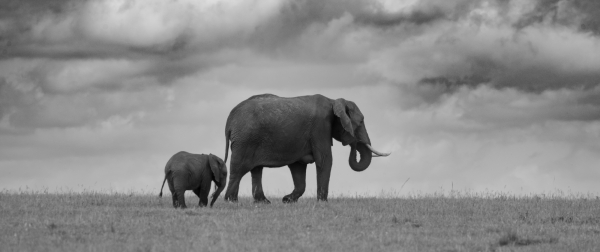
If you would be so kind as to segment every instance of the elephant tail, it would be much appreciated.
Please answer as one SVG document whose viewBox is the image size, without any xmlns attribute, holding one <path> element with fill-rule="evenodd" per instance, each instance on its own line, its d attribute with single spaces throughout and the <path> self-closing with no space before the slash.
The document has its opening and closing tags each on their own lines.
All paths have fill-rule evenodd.
<svg viewBox="0 0 600 252">
<path fill-rule="evenodd" d="M 168 174 L 172 171 L 167 171 L 169 172 L 165 173 L 165 175 L 161 188 L 159 195 L 159 197 L 162 197 L 163 194 L 162 191 L 164 187 L 165 182 L 166 182 Z"/>
<path fill-rule="evenodd" d="M 224 163 L 226 163 L 228 158 L 229 144 L 231 131 L 229 130 L 227 130 L 226 133 L 226 151 L 224 161 Z"/>
</svg>

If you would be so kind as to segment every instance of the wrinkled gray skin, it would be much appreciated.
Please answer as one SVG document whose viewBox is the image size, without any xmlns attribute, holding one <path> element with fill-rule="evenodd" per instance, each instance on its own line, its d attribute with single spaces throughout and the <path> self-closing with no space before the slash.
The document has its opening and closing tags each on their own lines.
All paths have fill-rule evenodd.
<svg viewBox="0 0 600 252">
<path fill-rule="evenodd" d="M 229 184 L 225 196 L 225 201 L 237 201 L 240 180 L 246 173 L 251 172 L 252 180 L 252 192 L 255 202 L 271 203 L 264 195 L 262 184 L 262 167 L 275 167 L 288 166 L 293 177 L 294 189 L 292 193 L 283 197 L 283 203 L 296 202 L 305 190 L 305 178 L 307 164 L 315 162 L 317 173 L 317 200 L 327 200 L 332 161 L 332 139 L 339 141 L 345 146 L 350 144 L 349 166 L 356 171 L 363 171 L 370 165 L 372 154 L 366 144 L 371 144 L 364 122 L 364 117 L 354 102 L 341 99 L 333 100 L 321 95 L 316 95 L 286 98 L 280 97 L 270 94 L 264 94 L 251 97 L 237 105 L 231 112 L 227 120 L 225 132 L 226 138 L 226 149 L 225 162 L 228 155 L 229 141 L 231 141 L 231 156 Z M 356 161 L 356 152 L 360 153 L 360 161 Z"/>
<path fill-rule="evenodd" d="M 227 172 L 227 168 L 224 161 L 218 157 L 212 154 L 207 155 L 203 154 L 192 154 L 187 152 L 181 151 L 172 156 L 165 166 L 165 178 L 162 185 L 159 197 L 162 197 L 162 191 L 165 181 L 168 181 L 169 188 L 172 194 L 173 206 L 176 207 L 186 208 L 184 194 L 186 190 L 192 190 L 199 198 L 199 206 L 203 207 L 207 205 L 208 201 L 208 196 L 210 189 L 211 181 L 215 181 L 215 192 L 213 193 L 210 206 L 212 207 L 217 198 L 224 189 L 226 184 Z"/>
</svg>

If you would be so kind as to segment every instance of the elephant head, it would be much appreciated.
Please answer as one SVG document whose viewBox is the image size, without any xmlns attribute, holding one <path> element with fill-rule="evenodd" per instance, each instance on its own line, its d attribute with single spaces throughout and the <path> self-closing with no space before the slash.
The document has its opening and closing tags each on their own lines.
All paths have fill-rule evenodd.
<svg viewBox="0 0 600 252">
<path fill-rule="evenodd" d="M 214 192 L 211 197 L 211 201 L 210 206 L 212 207 L 214 203 L 219 196 L 221 192 L 225 189 L 227 176 L 227 167 L 222 159 L 212 154 L 209 154 L 209 163 L 211 170 L 213 174 L 213 180 L 215 183 L 215 187 Z"/>
<path fill-rule="evenodd" d="M 364 117 L 357 105 L 353 102 L 341 98 L 333 101 L 333 111 L 335 115 L 332 130 L 332 134 L 333 138 L 339 141 L 345 146 L 350 144 L 351 150 L 349 157 L 349 166 L 355 171 L 363 171 L 370 165 L 372 156 L 388 156 L 390 153 L 382 153 L 376 150 L 371 147 L 371 142 L 368 135 L 364 121 Z M 357 151 L 360 155 L 360 161 L 357 161 L 356 156 Z"/>
</svg>

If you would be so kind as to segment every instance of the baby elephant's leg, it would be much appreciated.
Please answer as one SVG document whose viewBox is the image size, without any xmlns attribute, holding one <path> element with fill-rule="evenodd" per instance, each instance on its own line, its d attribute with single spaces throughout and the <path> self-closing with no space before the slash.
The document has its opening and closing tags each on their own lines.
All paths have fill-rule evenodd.
<svg viewBox="0 0 600 252">
<path fill-rule="evenodd" d="M 187 207 L 185 203 L 185 192 L 187 188 L 188 190 L 188 176 L 185 174 L 174 172 L 173 173 L 173 187 L 176 197 L 178 205 L 178 207 L 182 208 L 186 208 Z"/>
<path fill-rule="evenodd" d="M 207 206 L 208 202 L 208 197 L 210 189 L 210 183 L 206 184 L 208 185 L 202 185 L 199 187 L 193 190 L 193 191 L 199 198 L 199 205 L 200 207 L 204 207 Z"/>
<path fill-rule="evenodd" d="M 173 192 L 172 195 L 173 207 L 176 208 L 177 208 L 179 204 L 177 198 L 177 196 L 175 192 Z"/>
<path fill-rule="evenodd" d="M 172 195 L 173 207 L 175 208 L 179 207 L 179 204 L 177 195 L 177 191 L 175 189 L 172 174 L 169 174 L 168 178 L 167 179 L 169 189 Z"/>
<path fill-rule="evenodd" d="M 183 208 L 181 209 L 187 208 L 186 204 L 185 203 L 185 190 L 177 190 L 175 194 L 177 199 L 178 207 Z"/>
</svg>

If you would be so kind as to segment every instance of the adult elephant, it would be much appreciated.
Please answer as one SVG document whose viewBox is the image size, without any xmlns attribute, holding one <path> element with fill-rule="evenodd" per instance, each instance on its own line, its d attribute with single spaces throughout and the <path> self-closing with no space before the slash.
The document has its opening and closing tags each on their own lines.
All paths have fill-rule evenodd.
<svg viewBox="0 0 600 252">
<path fill-rule="evenodd" d="M 316 163 L 317 175 L 317 200 L 327 200 L 332 161 L 332 138 L 340 142 L 345 146 L 350 144 L 349 166 L 356 171 L 363 171 L 370 165 L 372 156 L 386 156 L 390 153 L 381 153 L 372 148 L 361 111 L 354 102 L 341 99 L 333 100 L 319 94 L 315 95 L 286 98 L 270 94 L 253 96 L 237 105 L 229 114 L 225 128 L 226 142 L 225 162 L 227 161 L 229 146 L 231 140 L 231 156 L 229 184 L 225 196 L 225 201 L 237 201 L 240 180 L 246 173 L 251 172 L 252 180 L 252 194 L 255 202 L 271 203 L 264 195 L 262 187 L 262 167 L 279 167 L 287 165 L 291 172 L 295 188 L 292 193 L 283 197 L 283 203 L 294 202 L 304 193 L 306 169 L 308 163 Z M 356 160 L 356 152 L 360 153 L 360 161 Z"/>
</svg>

